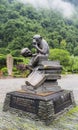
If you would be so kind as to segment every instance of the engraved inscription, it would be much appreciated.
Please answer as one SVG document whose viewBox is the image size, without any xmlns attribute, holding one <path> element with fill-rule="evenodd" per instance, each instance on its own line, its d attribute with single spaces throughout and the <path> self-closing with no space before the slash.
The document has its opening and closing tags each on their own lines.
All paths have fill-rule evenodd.
<svg viewBox="0 0 78 130">
<path fill-rule="evenodd" d="M 38 111 L 38 104 L 39 104 L 37 100 L 28 99 L 14 96 L 11 96 L 10 108 L 11 107 L 21 110 L 26 111 L 33 113 L 37 113 Z"/>
<path fill-rule="evenodd" d="M 53 101 L 55 113 L 57 113 L 64 109 L 65 108 L 71 105 L 72 103 L 71 97 L 70 93 L 69 93 L 62 95 L 54 99 Z"/>
</svg>

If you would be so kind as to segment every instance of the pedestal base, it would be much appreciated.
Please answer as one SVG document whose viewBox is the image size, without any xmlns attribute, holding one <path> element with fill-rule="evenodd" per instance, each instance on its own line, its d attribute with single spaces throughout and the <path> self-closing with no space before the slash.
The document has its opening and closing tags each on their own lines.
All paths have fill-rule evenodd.
<svg viewBox="0 0 78 130">
<path fill-rule="evenodd" d="M 34 116 L 33 117 L 43 121 L 47 124 L 51 123 L 57 116 L 58 114 L 59 116 L 62 112 L 66 112 L 65 111 L 70 109 L 71 107 L 75 106 L 75 104 L 72 91 L 71 91 L 62 90 L 58 92 L 54 92 L 42 93 L 36 94 L 28 93 L 24 91 L 18 91 L 7 93 L 6 98 L 4 104 L 3 110 L 6 111 L 15 111 L 19 113 L 20 112 L 22 113 L 20 114 L 26 116 L 26 113 L 30 115 L 31 112 Z"/>
</svg>

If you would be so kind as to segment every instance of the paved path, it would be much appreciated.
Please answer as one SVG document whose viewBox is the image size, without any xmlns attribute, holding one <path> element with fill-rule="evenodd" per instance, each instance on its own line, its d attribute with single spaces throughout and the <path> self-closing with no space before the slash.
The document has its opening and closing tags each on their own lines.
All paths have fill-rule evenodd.
<svg viewBox="0 0 78 130">
<path fill-rule="evenodd" d="M 24 85 L 25 83 L 25 78 L 17 78 L 13 79 L 0 79 L 0 102 L 3 102 L 6 94 L 8 92 L 17 90 L 21 89 L 21 85 Z M 78 98 L 78 93 L 77 95 L 78 91 L 78 75 L 66 75 L 68 76 L 64 76 L 59 80 L 58 81 L 59 85 L 64 89 L 71 90 L 73 90 L 75 99 L 77 102 Z"/>
<path fill-rule="evenodd" d="M 0 79 L 0 102 L 3 102 L 6 95 L 6 93 L 13 91 L 20 90 L 21 89 L 21 85 L 24 85 L 25 83 L 25 78 L 17 78 L 11 79 L 13 78 L 9 79 Z"/>
<path fill-rule="evenodd" d="M 75 75 L 68 75 L 64 76 L 59 80 L 58 81 L 59 85 L 64 89 L 69 90 L 73 90 L 75 100 L 78 101 L 78 75 L 74 74 Z"/>
</svg>

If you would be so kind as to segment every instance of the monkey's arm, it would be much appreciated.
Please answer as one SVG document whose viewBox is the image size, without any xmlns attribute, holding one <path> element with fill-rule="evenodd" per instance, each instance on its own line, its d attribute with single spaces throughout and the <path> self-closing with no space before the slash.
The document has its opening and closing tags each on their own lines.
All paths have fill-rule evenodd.
<svg viewBox="0 0 78 130">
<path fill-rule="evenodd" d="M 45 49 L 40 49 L 37 45 L 36 43 L 34 46 L 38 51 L 39 52 L 42 54 L 46 54 L 44 50 Z"/>
</svg>

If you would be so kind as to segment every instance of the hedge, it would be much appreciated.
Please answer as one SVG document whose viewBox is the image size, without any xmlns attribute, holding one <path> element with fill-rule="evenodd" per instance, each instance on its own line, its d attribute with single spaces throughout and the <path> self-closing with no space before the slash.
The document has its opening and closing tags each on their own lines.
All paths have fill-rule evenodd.
<svg viewBox="0 0 78 130">
<path fill-rule="evenodd" d="M 1 55 L 0 53 L 0 69 L 6 66 L 6 56 L 5 55 Z M 14 65 L 17 65 L 19 63 L 23 63 L 23 58 L 19 58 L 21 57 L 17 58 L 19 57 L 13 57 L 14 61 Z"/>
</svg>

